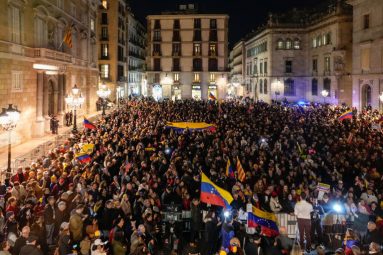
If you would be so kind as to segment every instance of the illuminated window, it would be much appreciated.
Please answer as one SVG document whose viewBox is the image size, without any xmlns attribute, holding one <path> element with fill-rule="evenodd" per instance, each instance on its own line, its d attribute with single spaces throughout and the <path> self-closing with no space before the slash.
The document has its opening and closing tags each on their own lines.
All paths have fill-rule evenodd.
<svg viewBox="0 0 383 255">
<path fill-rule="evenodd" d="M 316 38 L 313 38 L 312 43 L 313 48 L 316 48 L 317 46 L 317 42 Z"/>
<path fill-rule="evenodd" d="M 324 61 L 325 63 L 325 68 L 324 68 L 326 72 L 332 71 L 330 69 L 330 57 L 325 57 Z"/>
<path fill-rule="evenodd" d="M 299 39 L 295 39 L 294 42 L 294 46 L 293 44 L 294 49 L 300 49 L 301 47 L 300 40 Z"/>
<path fill-rule="evenodd" d="M 102 0 L 102 6 L 106 9 L 108 9 L 108 4 L 107 0 Z"/>
<path fill-rule="evenodd" d="M 289 39 L 287 39 L 286 42 L 286 49 L 291 49 L 292 47 L 292 41 Z"/>
<path fill-rule="evenodd" d="M 215 82 L 215 74 L 214 73 L 210 73 L 210 82 Z"/>
<path fill-rule="evenodd" d="M 195 43 L 193 49 L 194 47 L 194 55 L 196 56 L 201 55 L 201 44 L 199 43 Z"/>
<path fill-rule="evenodd" d="M 104 57 L 108 57 L 108 44 L 101 44 L 101 56 Z"/>
<path fill-rule="evenodd" d="M 284 49 L 284 41 L 281 39 L 280 38 L 277 42 L 277 49 Z"/>
<path fill-rule="evenodd" d="M 194 82 L 200 82 L 200 74 L 198 73 L 194 73 Z"/>
<path fill-rule="evenodd" d="M 179 82 L 179 73 L 174 73 L 174 78 L 173 76 L 174 80 L 173 78 L 174 82 Z"/>
<path fill-rule="evenodd" d="M 93 33 L 95 30 L 95 20 L 94 19 L 90 19 L 90 28 Z"/>
<path fill-rule="evenodd" d="M 216 44 L 210 44 L 209 46 L 209 50 L 210 56 L 216 56 Z"/>
<path fill-rule="evenodd" d="M 109 78 L 109 65 L 105 64 L 101 64 L 103 65 L 100 65 L 100 72 L 101 78 Z"/>
</svg>

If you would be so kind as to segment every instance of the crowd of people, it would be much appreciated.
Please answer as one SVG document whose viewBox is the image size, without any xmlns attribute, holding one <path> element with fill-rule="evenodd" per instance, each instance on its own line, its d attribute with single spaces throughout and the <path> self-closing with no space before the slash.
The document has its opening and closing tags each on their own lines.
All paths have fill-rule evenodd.
<svg viewBox="0 0 383 255">
<path fill-rule="evenodd" d="M 381 120 L 380 112 L 369 110 L 360 112 L 354 111 L 353 119 L 341 121 L 336 118 L 347 109 L 343 106 L 310 105 L 306 107 L 239 100 L 222 102 L 185 100 L 156 102 L 150 99 L 128 100 L 93 123 L 96 129 L 85 129 L 74 135 L 64 144 L 24 168 L 18 168 L 15 174 L 0 185 L 0 234 L 2 241 L 0 255 L 55 254 L 64 255 L 76 253 L 84 255 L 167 254 L 203 255 L 222 254 L 270 255 L 287 254 L 302 254 L 302 250 L 316 250 L 317 254 L 323 254 L 332 248 L 332 254 L 381 254 L 380 247 L 383 243 L 382 225 L 383 133 L 374 125 Z M 250 204 L 266 212 L 291 214 L 297 217 L 299 232 L 295 240 L 288 237 L 286 226 L 279 226 L 279 235 L 270 237 L 260 228 L 248 229 L 240 216 Z M 224 216 L 222 208 L 200 203 L 201 172 L 205 173 L 214 183 L 230 192 L 234 198 L 229 216 Z M 167 122 L 183 121 L 211 123 L 217 125 L 215 130 L 176 130 L 165 127 Z M 243 182 L 225 175 L 228 159 L 234 164 L 239 159 L 247 177 Z M 84 144 L 94 144 L 89 160 L 83 161 L 76 157 Z M 178 209 L 190 212 L 186 220 L 165 220 Z M 319 194 L 318 183 L 329 184 L 329 191 Z"/>
</svg>

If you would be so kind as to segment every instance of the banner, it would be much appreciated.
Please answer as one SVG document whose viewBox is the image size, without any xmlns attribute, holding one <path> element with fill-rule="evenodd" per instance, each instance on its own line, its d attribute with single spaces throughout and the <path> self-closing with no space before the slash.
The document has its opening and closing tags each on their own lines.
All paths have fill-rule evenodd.
<svg viewBox="0 0 383 255">
<path fill-rule="evenodd" d="M 318 200 L 322 200 L 325 193 L 329 193 L 330 191 L 330 185 L 323 183 L 318 183 L 317 188 L 318 192 L 319 190 L 318 196 Z"/>
</svg>

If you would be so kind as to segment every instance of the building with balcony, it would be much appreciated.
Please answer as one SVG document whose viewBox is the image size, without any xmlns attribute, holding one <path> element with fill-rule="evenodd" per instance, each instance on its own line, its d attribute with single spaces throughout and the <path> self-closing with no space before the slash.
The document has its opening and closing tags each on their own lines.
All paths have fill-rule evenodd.
<svg viewBox="0 0 383 255">
<path fill-rule="evenodd" d="M 353 7 L 353 49 L 352 78 L 352 99 L 353 105 L 359 109 L 367 106 L 371 106 L 375 109 L 382 109 L 382 103 L 379 99 L 379 95 L 383 93 L 383 11 L 383 2 L 379 0 L 347 0 Z"/>
<path fill-rule="evenodd" d="M 96 48 L 96 27 L 97 1 L 66 1 L 62 0 L 52 1 L 39 0 L 33 1 L 9 0 L 0 2 L 0 106 L 4 107 L 10 103 L 17 105 L 21 112 L 20 121 L 12 139 L 13 143 L 19 143 L 34 137 L 38 137 L 49 131 L 49 115 L 57 115 L 62 125 L 62 115 L 68 110 L 65 104 L 64 98 L 75 84 L 80 88 L 82 95 L 85 99 L 85 103 L 79 111 L 80 115 L 95 111 L 96 89 L 98 76 Z M 70 27 L 71 33 L 72 47 L 62 43 L 66 32 Z M 0 134 L 0 146 L 7 144 L 5 134 Z"/>
<path fill-rule="evenodd" d="M 229 88 L 229 92 L 228 94 L 235 96 L 243 96 L 244 94 L 244 90 L 245 72 L 244 68 L 245 56 L 244 51 L 245 53 L 245 44 L 244 40 L 241 40 L 235 44 L 229 55 L 229 67 L 230 71 L 229 76 L 229 85 L 228 83 Z"/>
<path fill-rule="evenodd" d="M 127 61 L 127 18 L 128 8 L 126 0 L 102 0 L 98 10 L 98 23 L 97 32 L 99 36 L 99 39 L 97 43 L 98 51 L 98 60 L 101 82 L 105 83 L 112 92 L 110 100 L 114 100 L 120 96 L 127 96 L 128 86 Z"/>
<path fill-rule="evenodd" d="M 136 19 L 130 10 L 127 15 L 127 55 L 128 89 L 127 91 L 128 95 L 136 96 L 141 95 L 147 96 L 145 73 L 145 64 L 146 42 L 146 28 Z"/>
<path fill-rule="evenodd" d="M 146 61 L 148 94 L 158 99 L 162 98 L 175 99 L 187 98 L 202 99 L 207 99 L 210 92 L 217 98 L 225 98 L 227 93 L 228 63 L 228 16 L 223 14 L 200 14 L 194 4 L 180 4 L 178 11 L 163 13 L 159 15 L 149 15 L 147 18 L 147 56 Z"/>
<path fill-rule="evenodd" d="M 262 27 L 246 36 L 243 41 L 245 45 L 243 66 L 245 75 L 244 80 L 244 96 L 267 102 L 274 100 L 282 100 L 295 101 L 304 100 L 317 102 L 338 103 L 344 103 L 351 104 L 351 94 L 352 32 L 352 8 L 343 1 L 328 1 L 332 3 L 324 9 L 316 8 L 312 11 L 306 10 L 292 10 L 281 15 L 270 15 L 266 24 Z M 324 98 L 321 92 L 324 90 L 328 91 L 328 96 Z"/>
</svg>

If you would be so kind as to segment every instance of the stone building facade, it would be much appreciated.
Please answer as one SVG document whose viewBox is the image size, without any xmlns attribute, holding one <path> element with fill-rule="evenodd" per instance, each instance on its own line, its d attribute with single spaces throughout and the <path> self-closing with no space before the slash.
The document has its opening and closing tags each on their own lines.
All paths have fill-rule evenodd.
<svg viewBox="0 0 383 255">
<path fill-rule="evenodd" d="M 371 105 L 373 109 L 378 109 L 382 110 L 382 101 L 380 101 L 380 96 L 383 92 L 383 1 L 377 0 L 350 0 L 347 2 L 353 6 L 353 40 L 352 91 L 352 99 L 353 105 L 359 109 Z"/>
<path fill-rule="evenodd" d="M 199 14 L 193 4 L 184 4 L 179 6 L 179 11 L 171 13 L 164 13 L 160 15 L 151 15 L 147 17 L 147 36 L 148 40 L 146 64 L 147 70 L 148 94 L 158 99 L 162 98 L 175 99 L 187 98 L 202 99 L 207 99 L 209 94 L 213 94 L 217 98 L 225 98 L 227 94 L 228 56 L 228 16 L 220 14 Z"/>
<path fill-rule="evenodd" d="M 352 34 L 352 16 L 350 6 L 341 1 L 337 1 L 324 10 L 310 13 L 306 10 L 300 11 L 295 9 L 282 15 L 270 15 L 266 25 L 245 37 L 244 42 L 245 46 L 243 63 L 245 76 L 244 81 L 244 91 L 243 96 L 270 102 L 274 100 L 286 100 L 294 102 L 302 100 L 315 102 L 340 103 L 346 103 L 351 104 L 351 76 L 352 50 L 351 46 Z M 325 99 L 321 93 L 324 90 L 328 90 L 328 95 Z"/>
<path fill-rule="evenodd" d="M 75 84 L 80 88 L 82 95 L 85 99 L 85 103 L 79 111 L 79 115 L 89 113 L 95 110 L 96 91 L 98 72 L 97 68 L 96 39 L 96 17 L 98 5 L 96 1 L 91 0 L 81 1 L 69 1 L 59 0 L 55 1 L 39 0 L 32 1 L 18 0 L 0 1 L 0 104 L 2 108 L 11 103 L 16 105 L 21 112 L 20 120 L 13 138 L 13 143 L 18 143 L 34 137 L 39 137 L 49 130 L 49 115 L 58 115 L 61 125 L 63 115 L 67 109 L 64 98 Z M 72 49 L 62 42 L 68 27 L 71 27 L 72 37 Z M 0 136 L 0 147 L 6 144 L 4 133 Z"/>
<path fill-rule="evenodd" d="M 244 96 L 244 92 L 245 76 L 245 65 L 243 64 L 245 61 L 245 44 L 244 40 L 241 40 L 235 44 L 233 48 L 234 49 L 230 51 L 229 60 L 229 67 L 230 71 L 229 78 L 229 86 L 228 91 L 229 89 L 229 95 L 238 96 Z"/>
</svg>

